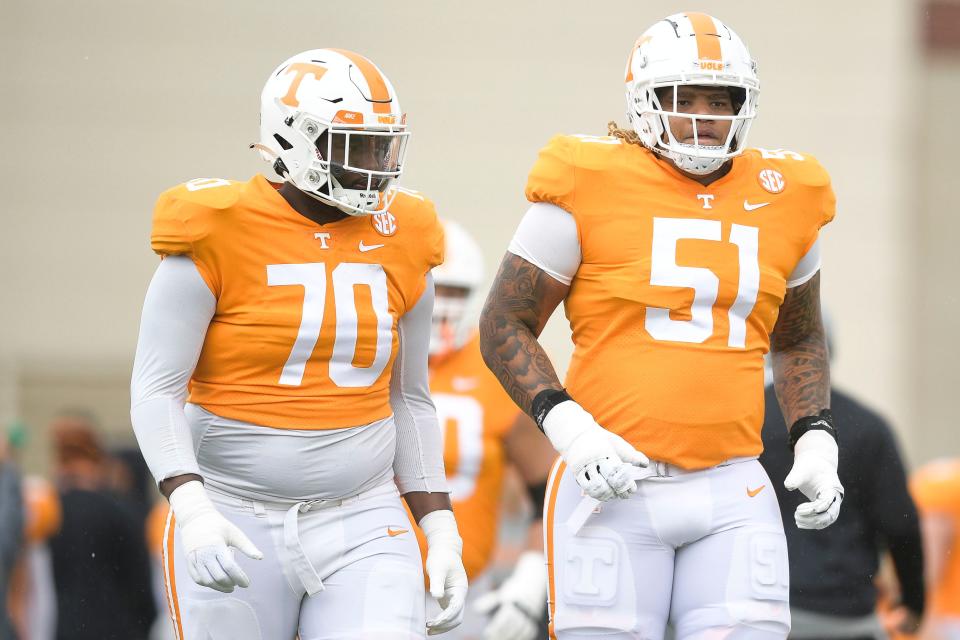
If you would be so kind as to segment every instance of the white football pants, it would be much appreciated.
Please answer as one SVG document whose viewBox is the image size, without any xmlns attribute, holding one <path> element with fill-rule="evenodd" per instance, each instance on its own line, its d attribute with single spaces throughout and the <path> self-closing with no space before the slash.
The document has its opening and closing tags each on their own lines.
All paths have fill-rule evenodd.
<svg viewBox="0 0 960 640">
<path fill-rule="evenodd" d="M 551 473 L 547 494 L 544 526 L 549 574 L 552 637 L 563 639 L 584 638 L 661 640 L 669 617 L 679 640 L 699 639 L 784 639 L 790 631 L 787 548 L 776 496 L 767 474 L 756 459 L 738 459 L 704 470 L 690 472 L 652 460 L 649 469 L 637 469 L 638 492 L 629 499 L 599 503 L 583 496 L 574 476 L 560 460 Z"/>
<path fill-rule="evenodd" d="M 366 639 L 405 640 L 424 637 L 424 582 L 420 550 L 393 481 L 349 498 L 311 502 L 266 503 L 230 495 L 208 488 L 208 493 L 221 513 L 239 527 L 264 554 L 263 560 L 253 560 L 234 550 L 235 558 L 250 578 L 251 586 L 226 594 L 196 584 L 189 576 L 180 536 L 170 515 L 164 539 L 164 565 L 168 598 L 178 640 L 293 640 L 299 634 L 300 640 Z"/>
</svg>

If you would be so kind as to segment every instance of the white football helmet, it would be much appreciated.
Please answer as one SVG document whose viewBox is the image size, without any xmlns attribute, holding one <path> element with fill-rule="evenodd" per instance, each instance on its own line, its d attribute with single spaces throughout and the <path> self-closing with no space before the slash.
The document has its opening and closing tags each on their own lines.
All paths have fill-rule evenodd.
<svg viewBox="0 0 960 640">
<path fill-rule="evenodd" d="M 482 251 L 477 243 L 461 225 L 449 220 L 442 220 L 445 237 L 445 255 L 443 264 L 433 269 L 434 284 L 438 288 L 434 304 L 432 330 L 430 345 L 430 357 L 441 357 L 462 347 L 471 337 L 478 321 L 480 286 L 484 277 L 484 264 Z M 446 292 L 440 287 L 447 287 L 455 291 Z"/>
<path fill-rule="evenodd" d="M 386 210 L 396 193 L 395 183 L 403 171 L 408 135 L 406 121 L 393 86 L 377 66 L 359 54 L 339 49 L 317 49 L 299 53 L 281 64 L 268 78 L 261 95 L 260 141 L 254 146 L 278 175 L 304 192 L 351 215 L 371 214 Z"/>
<path fill-rule="evenodd" d="M 756 62 L 752 59 L 745 44 L 736 33 L 718 19 L 703 13 L 688 12 L 669 16 L 650 27 L 635 43 L 627 62 L 626 75 L 627 118 L 643 144 L 652 150 L 672 160 L 681 169 L 693 174 L 704 175 L 717 170 L 730 158 L 739 154 L 745 149 L 748 131 L 757 112 L 759 87 Z M 729 116 L 701 116 L 677 111 L 675 99 L 678 87 L 684 85 L 715 86 L 729 87 L 737 113 Z M 696 138 L 697 120 L 731 120 L 732 124 L 725 143 L 721 145 L 700 145 Z M 693 120 L 694 144 L 679 143 L 669 126 L 668 117 L 683 117 Z M 673 88 L 674 104 L 661 105 L 656 93 L 657 88 Z"/>
</svg>

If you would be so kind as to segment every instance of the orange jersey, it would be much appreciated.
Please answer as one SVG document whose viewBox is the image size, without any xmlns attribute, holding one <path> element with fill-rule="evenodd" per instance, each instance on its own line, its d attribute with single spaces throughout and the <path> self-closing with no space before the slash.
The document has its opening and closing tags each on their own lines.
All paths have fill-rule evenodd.
<svg viewBox="0 0 960 640">
<path fill-rule="evenodd" d="M 158 255 L 189 255 L 218 301 L 190 386 L 189 400 L 220 416 L 278 428 L 301 429 L 331 429 L 357 426 L 390 416 L 389 377 L 398 344 L 397 319 L 414 306 L 424 289 L 426 272 L 442 262 L 443 233 L 431 201 L 410 192 L 400 192 L 388 213 L 346 218 L 320 226 L 293 210 L 269 181 L 259 175 L 247 182 L 208 179 L 194 180 L 162 193 L 156 206 L 151 243 Z"/>
<path fill-rule="evenodd" d="M 916 472 L 911 479 L 910 489 L 921 515 L 942 515 L 948 517 L 952 523 L 953 539 L 943 569 L 939 583 L 928 597 L 927 615 L 960 616 L 960 460 L 945 460 L 931 463 Z"/>
<path fill-rule="evenodd" d="M 469 343 L 430 368 L 430 387 L 440 424 L 444 431 L 444 461 L 454 513 L 463 542 L 463 562 L 468 575 L 471 579 L 481 574 L 489 564 L 496 546 L 505 460 L 503 441 L 519 415 L 519 410 L 482 361 L 479 346 L 479 337 L 474 337 Z M 418 538 L 425 558 L 426 552 L 425 539 L 417 527 Z"/>
<path fill-rule="evenodd" d="M 762 361 L 786 291 L 787 278 L 818 236 L 818 230 L 834 217 L 835 200 L 827 173 L 814 158 L 792 152 L 751 149 L 734 159 L 728 174 L 706 187 L 686 177 L 645 148 L 607 137 L 557 136 L 543 149 L 529 176 L 526 192 L 529 201 L 553 203 L 569 212 L 576 221 L 582 258 L 564 305 L 576 345 L 565 383 L 571 394 L 605 427 L 627 439 L 650 457 L 690 469 L 705 468 L 734 457 L 758 455 L 762 450 L 763 393 Z"/>
</svg>

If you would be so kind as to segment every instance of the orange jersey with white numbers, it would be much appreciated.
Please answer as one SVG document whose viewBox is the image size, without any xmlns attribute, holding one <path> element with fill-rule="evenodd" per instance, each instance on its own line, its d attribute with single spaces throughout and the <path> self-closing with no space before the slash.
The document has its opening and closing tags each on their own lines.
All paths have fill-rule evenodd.
<svg viewBox="0 0 960 640">
<path fill-rule="evenodd" d="M 189 400 L 220 416 L 277 428 L 330 429 L 357 426 L 390 416 L 389 377 L 398 344 L 397 319 L 413 307 L 424 290 L 426 272 L 442 262 L 443 233 L 431 201 L 411 192 L 400 192 L 387 214 L 351 217 L 320 226 L 293 210 L 266 178 L 258 175 L 246 183 L 207 178 L 191 181 L 162 193 L 155 209 L 151 242 L 158 255 L 189 255 L 218 301 L 190 386 Z"/>
<path fill-rule="evenodd" d="M 555 204 L 571 214 L 576 222 L 583 257 L 564 305 L 576 345 L 565 384 L 570 392 L 604 427 L 620 435 L 650 457 L 691 469 L 708 467 L 733 457 L 758 455 L 762 450 L 763 393 L 762 361 L 786 291 L 787 278 L 816 239 L 820 228 L 834 217 L 835 201 L 828 175 L 813 157 L 792 152 L 751 149 L 733 159 L 730 173 L 706 187 L 686 177 L 645 148 L 607 137 L 557 136 L 543 149 L 529 176 L 526 191 L 528 200 Z"/>
<path fill-rule="evenodd" d="M 952 544 L 947 555 L 939 582 L 928 596 L 927 615 L 960 616 L 960 460 L 943 460 L 933 462 L 918 470 L 911 479 L 910 489 L 919 511 L 923 515 L 938 515 L 947 517 L 952 523 L 953 537 Z"/>
<path fill-rule="evenodd" d="M 473 578 L 481 574 L 489 564 L 496 546 L 505 460 L 503 441 L 519 415 L 519 410 L 482 361 L 478 336 L 438 363 L 430 366 L 430 390 L 444 434 L 444 461 L 453 509 L 463 541 L 463 562 L 469 578 Z M 418 527 L 417 532 L 424 558 L 426 554 L 425 540 Z"/>
</svg>

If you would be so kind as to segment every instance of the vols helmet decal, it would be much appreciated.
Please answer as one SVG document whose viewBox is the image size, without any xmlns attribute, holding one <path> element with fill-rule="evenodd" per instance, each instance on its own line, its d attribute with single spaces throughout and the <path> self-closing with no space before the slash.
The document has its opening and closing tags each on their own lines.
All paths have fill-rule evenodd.
<svg viewBox="0 0 960 640">
<path fill-rule="evenodd" d="M 724 23 L 706 14 L 690 12 L 683 14 L 674 14 L 654 24 L 637 40 L 628 58 L 625 81 L 628 120 L 644 145 L 675 162 L 679 168 L 690 173 L 702 175 L 715 171 L 728 159 L 741 153 L 745 149 L 748 131 L 757 112 L 759 88 L 756 63 L 751 57 L 744 42 Z M 677 88 L 684 85 L 724 87 L 729 90 L 735 111 L 733 115 L 699 115 L 679 112 L 676 105 Z M 730 120 L 732 124 L 726 139 L 721 145 L 700 144 L 696 137 L 692 144 L 678 141 L 669 127 L 668 118 L 689 118 L 696 133 L 697 120 Z M 673 88 L 673 104 L 661 104 L 657 89 Z"/>
<path fill-rule="evenodd" d="M 269 76 L 261 95 L 260 141 L 254 146 L 278 175 L 309 195 L 353 216 L 386 211 L 396 194 L 396 180 L 402 175 L 409 131 L 392 84 L 373 63 L 359 54 L 337 49 L 316 49 L 297 54 L 283 63 Z"/>
</svg>

